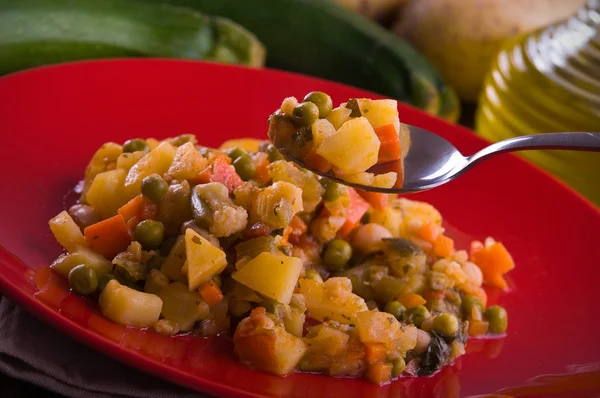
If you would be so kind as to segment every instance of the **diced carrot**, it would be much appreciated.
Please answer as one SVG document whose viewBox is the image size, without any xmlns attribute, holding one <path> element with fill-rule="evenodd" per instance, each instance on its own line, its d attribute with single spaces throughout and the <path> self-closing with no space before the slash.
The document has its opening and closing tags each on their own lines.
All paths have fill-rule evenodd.
<svg viewBox="0 0 600 398">
<path fill-rule="evenodd" d="M 292 219 L 289 225 L 284 230 L 283 239 L 287 242 L 291 234 L 296 236 L 301 235 L 306 232 L 308 228 L 306 224 L 302 219 L 295 215 Z"/>
<path fill-rule="evenodd" d="M 384 362 L 386 358 L 386 349 L 384 343 L 364 343 L 365 355 L 365 359 L 369 365 L 373 365 L 377 363 Z"/>
<path fill-rule="evenodd" d="M 218 285 L 217 285 L 213 279 L 211 279 L 199 285 L 199 292 L 202 297 L 209 306 L 215 305 L 221 302 L 224 297 L 222 292 Z"/>
<path fill-rule="evenodd" d="M 498 242 L 494 242 L 485 245 L 478 241 L 474 241 L 471 245 L 470 254 L 470 260 L 478 266 L 482 271 L 484 282 L 489 285 L 504 289 L 508 286 L 503 276 L 507 272 L 513 269 L 515 265 L 512 257 L 502 243 Z"/>
<path fill-rule="evenodd" d="M 489 324 L 487 321 L 479 320 L 470 320 L 469 323 L 469 335 L 472 336 L 478 336 L 487 334 L 489 326 Z"/>
<path fill-rule="evenodd" d="M 390 363 L 378 363 L 368 367 L 367 374 L 368 379 L 375 384 L 380 385 L 387 383 L 391 380 L 392 364 Z"/>
<path fill-rule="evenodd" d="M 404 173 L 403 171 L 404 167 L 402 159 L 384 163 L 377 164 L 366 170 L 371 173 L 378 174 L 384 174 L 390 172 L 397 172 L 397 179 L 395 185 L 394 183 L 394 188 L 401 188 L 403 185 L 403 179 Z"/>
<path fill-rule="evenodd" d="M 156 203 L 148 199 L 145 199 L 143 204 L 140 209 L 139 216 L 140 220 L 155 219 L 158 213 L 158 207 Z"/>
<path fill-rule="evenodd" d="M 125 220 L 131 225 L 129 222 L 132 218 L 138 220 L 135 222 L 136 226 L 138 222 L 148 219 L 152 219 L 156 218 L 158 210 L 157 204 L 139 194 L 138 195 L 132 199 L 120 208 L 118 210 L 118 214 L 122 215 Z"/>
<path fill-rule="evenodd" d="M 140 209 L 144 202 L 144 198 L 141 194 L 136 196 L 118 209 L 118 213 L 126 220 L 128 220 L 134 217 L 139 217 Z"/>
<path fill-rule="evenodd" d="M 398 298 L 398 300 L 401 303 L 408 309 L 421 305 L 425 305 L 426 301 L 421 295 L 414 293 L 407 293 Z"/>
<path fill-rule="evenodd" d="M 91 225 L 84 229 L 84 235 L 90 246 L 93 250 L 111 259 L 117 254 L 127 249 L 132 239 L 129 233 L 128 226 L 121 214 L 118 214 L 112 217 Z"/>
<path fill-rule="evenodd" d="M 325 173 L 332 169 L 332 164 L 320 155 L 316 153 L 313 149 L 309 154 L 306 159 L 306 164 L 309 168 L 320 171 Z"/>
<path fill-rule="evenodd" d="M 446 258 L 451 256 L 454 250 L 454 241 L 450 238 L 441 234 L 437 238 L 434 243 L 434 254 L 437 256 Z"/>
<path fill-rule="evenodd" d="M 190 180 L 189 180 L 191 185 L 205 184 L 210 182 L 211 170 L 211 166 L 208 166 L 201 172 L 195 177 Z"/>
<path fill-rule="evenodd" d="M 255 168 L 256 166 L 256 171 L 254 177 L 256 179 L 261 183 L 266 185 L 270 181 L 271 177 L 268 168 L 269 163 L 267 153 L 260 152 L 256 154 L 255 160 L 256 162 Z"/>
<path fill-rule="evenodd" d="M 418 237 L 430 243 L 434 244 L 439 235 L 441 234 L 442 230 L 440 226 L 429 221 L 424 223 L 423 223 L 421 227 L 418 232 Z"/>
<path fill-rule="evenodd" d="M 389 124 L 374 129 L 375 133 L 378 137 L 380 142 L 380 147 L 378 155 L 378 163 L 384 163 L 399 160 L 401 157 L 401 145 L 398 131 L 393 124 Z"/>
<path fill-rule="evenodd" d="M 347 211 L 346 216 L 346 220 L 342 228 L 338 231 L 338 235 L 343 238 L 349 234 L 360 222 L 364 214 L 368 211 L 369 207 L 369 203 L 362 198 L 353 188 L 348 188 L 350 199 L 350 205 Z"/>
<path fill-rule="evenodd" d="M 423 297 L 426 302 L 429 302 L 437 300 L 442 299 L 445 297 L 446 291 L 444 290 L 434 290 L 428 289 L 423 293 Z"/>
<path fill-rule="evenodd" d="M 231 159 L 226 156 L 219 156 L 214 159 L 212 167 L 212 171 L 210 175 L 210 181 L 215 182 L 221 183 L 227 187 L 230 194 L 236 188 L 243 184 L 243 181 L 232 166 L 228 163 L 227 159 Z"/>
<path fill-rule="evenodd" d="M 373 208 L 378 209 L 383 209 L 388 205 L 390 196 L 389 194 L 360 190 L 357 189 L 358 194 L 370 204 Z"/>
</svg>

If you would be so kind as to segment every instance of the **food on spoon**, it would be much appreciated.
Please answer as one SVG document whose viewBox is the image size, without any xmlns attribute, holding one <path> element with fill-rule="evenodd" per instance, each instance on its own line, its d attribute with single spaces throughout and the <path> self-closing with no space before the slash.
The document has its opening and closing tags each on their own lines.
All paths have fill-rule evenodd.
<svg viewBox="0 0 600 398">
<path fill-rule="evenodd" d="M 159 141 L 151 138 L 104 144 L 93 157 L 85 173 L 80 203 L 50 220 L 50 229 L 65 250 L 50 266 L 68 280 L 74 293 L 96 300 L 103 315 L 117 323 L 171 335 L 186 333 L 205 336 L 227 333 L 233 337 L 235 355 L 247 366 L 279 375 L 302 371 L 366 378 L 379 385 L 406 373 L 423 375 L 433 373 L 463 353 L 468 336 L 505 334 L 508 324 L 507 312 L 500 306 L 488 306 L 483 284 L 506 287 L 503 275 L 515 266 L 504 245 L 491 239 L 472 242 L 470 253 L 458 249 L 445 231 L 441 214 L 428 203 L 371 192 L 364 192 L 330 181 L 283 159 L 278 150 L 267 141 L 239 139 L 226 142 L 219 148 L 201 147 L 193 136 L 186 135 Z M 297 143 L 310 143 L 308 130 L 298 129 L 293 120 L 310 122 L 323 145 L 331 138 L 365 137 L 361 145 L 381 146 L 381 138 L 398 128 L 394 101 L 352 100 L 333 110 L 328 96 L 314 92 L 308 96 L 312 104 L 299 110 L 297 100 L 287 98 L 271 120 L 271 134 L 277 125 L 275 141 L 293 136 Z M 338 166 L 351 168 L 353 178 L 372 178 L 364 167 L 379 160 L 383 154 L 372 151 L 358 161 L 335 156 Z M 385 160 L 402 155 L 402 146 L 384 154 Z"/>
<path fill-rule="evenodd" d="M 350 99 L 333 110 L 331 98 L 324 92 L 310 92 L 300 104 L 294 97 L 286 98 L 279 109 L 271 116 L 268 135 L 275 146 L 283 153 L 297 159 L 310 168 L 326 173 L 331 171 L 339 178 L 349 183 L 384 188 L 401 187 L 403 180 L 403 160 L 407 154 L 410 146 L 410 138 L 408 129 L 400 124 L 396 101 L 388 99 L 374 100 L 363 98 Z M 384 168 L 394 166 L 389 171 Z"/>
</svg>

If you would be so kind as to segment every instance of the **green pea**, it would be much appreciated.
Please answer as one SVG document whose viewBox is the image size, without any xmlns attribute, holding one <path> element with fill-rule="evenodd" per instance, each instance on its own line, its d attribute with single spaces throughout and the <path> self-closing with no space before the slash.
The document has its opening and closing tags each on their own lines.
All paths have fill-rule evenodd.
<svg viewBox="0 0 600 398">
<path fill-rule="evenodd" d="M 319 91 L 315 91 L 310 93 L 305 96 L 303 102 L 309 102 L 313 103 L 317 106 L 319 113 L 319 118 L 326 118 L 331 111 L 333 107 L 332 101 L 331 97 L 327 94 Z"/>
<path fill-rule="evenodd" d="M 73 290 L 79 294 L 84 295 L 88 295 L 96 291 L 98 284 L 98 276 L 96 270 L 92 267 L 86 264 L 80 264 L 73 268 L 69 273 L 68 277 L 70 285 Z"/>
<path fill-rule="evenodd" d="M 392 366 L 392 378 L 398 377 L 404 371 L 406 364 L 404 358 L 400 357 L 393 361 Z"/>
<path fill-rule="evenodd" d="M 323 197 L 324 201 L 334 201 L 338 199 L 341 195 L 342 188 L 341 185 L 336 182 L 327 179 L 324 185 L 325 191 Z"/>
<path fill-rule="evenodd" d="M 98 284 L 97 288 L 98 292 L 102 292 L 108 283 L 112 280 L 116 280 L 117 278 L 112 274 L 107 274 L 100 276 L 98 279 Z"/>
<path fill-rule="evenodd" d="M 249 155 L 242 155 L 234 160 L 232 163 L 237 173 L 243 181 L 247 181 L 253 177 L 256 172 L 256 168 Z"/>
<path fill-rule="evenodd" d="M 502 306 L 495 305 L 488 308 L 485 312 L 485 317 L 489 323 L 489 329 L 491 333 L 500 334 L 505 332 L 507 328 L 508 320 L 507 312 Z"/>
<path fill-rule="evenodd" d="M 403 304 L 399 302 L 394 300 L 395 301 L 390 301 L 385 305 L 384 310 L 384 311 L 393 315 L 396 319 L 401 320 L 403 315 L 406 310 L 406 309 Z"/>
<path fill-rule="evenodd" d="M 312 125 L 319 117 L 319 108 L 314 103 L 310 102 L 303 102 L 295 107 L 292 114 L 295 125 L 301 127 L 307 127 Z"/>
<path fill-rule="evenodd" d="M 232 160 L 233 161 L 238 158 L 245 155 L 248 155 L 246 151 L 239 147 L 235 147 L 227 150 L 226 153 Z"/>
<path fill-rule="evenodd" d="M 323 261 L 329 270 L 333 272 L 337 271 L 341 271 L 346 266 L 352 255 L 352 248 L 349 243 L 343 240 L 339 239 L 333 239 L 327 246 L 323 255 Z"/>
<path fill-rule="evenodd" d="M 410 309 L 405 313 L 405 317 L 408 323 L 413 323 L 416 327 L 420 327 L 424 320 L 429 317 L 429 312 L 425 306 L 419 305 L 421 306 L 416 306 Z"/>
<path fill-rule="evenodd" d="M 445 336 L 451 336 L 456 334 L 459 326 L 457 318 L 453 314 L 443 313 L 434 318 L 432 325 L 433 330 Z"/>
<path fill-rule="evenodd" d="M 271 163 L 276 161 L 283 160 L 284 158 L 281 154 L 279 150 L 272 144 L 268 144 L 266 151 L 268 155 L 268 159 Z"/>
<path fill-rule="evenodd" d="M 142 139 L 132 139 L 127 141 L 126 141 L 123 146 L 123 152 L 125 153 L 129 153 L 139 151 L 147 151 L 150 149 L 146 141 Z"/>
<path fill-rule="evenodd" d="M 305 275 L 306 280 L 307 279 L 311 279 L 316 281 L 322 283 L 324 282 L 321 276 L 317 271 L 313 270 L 308 270 Z"/>
<path fill-rule="evenodd" d="M 139 242 L 144 250 L 151 250 L 159 248 L 163 240 L 164 236 L 164 226 L 161 222 L 153 220 L 144 220 L 137 225 L 134 232 L 134 236 L 135 240 Z"/>
<path fill-rule="evenodd" d="M 220 275 L 214 275 L 212 279 L 218 287 L 222 287 L 222 279 Z"/>
<path fill-rule="evenodd" d="M 483 301 L 479 297 L 467 295 L 462 298 L 461 309 L 464 316 L 469 317 L 471 316 L 474 307 L 478 307 L 482 313 L 484 309 Z"/>
<path fill-rule="evenodd" d="M 168 188 L 168 184 L 164 181 L 160 175 L 156 174 L 151 175 L 146 177 L 142 180 L 141 191 L 142 195 L 156 203 L 160 202 L 162 198 L 166 195 Z"/>
<path fill-rule="evenodd" d="M 147 266 L 148 270 L 156 269 L 160 269 L 162 265 L 165 260 L 165 258 L 157 254 L 150 258 L 151 259 L 147 262 Z"/>
</svg>

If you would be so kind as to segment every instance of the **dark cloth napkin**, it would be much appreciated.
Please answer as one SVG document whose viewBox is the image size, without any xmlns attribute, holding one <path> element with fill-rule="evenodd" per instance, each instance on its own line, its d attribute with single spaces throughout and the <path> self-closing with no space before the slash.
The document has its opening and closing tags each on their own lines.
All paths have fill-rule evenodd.
<svg viewBox="0 0 600 398">
<path fill-rule="evenodd" d="M 73 340 L 35 318 L 4 297 L 0 301 L 0 372 L 12 377 L 62 395 L 70 397 L 101 398 L 109 397 L 170 398 L 209 398 L 207 396 L 167 382 L 152 375 L 133 369 Z"/>
</svg>

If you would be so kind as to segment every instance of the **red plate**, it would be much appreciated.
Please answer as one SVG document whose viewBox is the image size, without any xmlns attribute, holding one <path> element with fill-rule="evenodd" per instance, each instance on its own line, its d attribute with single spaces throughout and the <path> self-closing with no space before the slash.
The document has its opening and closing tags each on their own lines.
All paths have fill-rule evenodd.
<svg viewBox="0 0 600 398">
<path fill-rule="evenodd" d="M 430 378 L 405 378 L 380 388 L 361 380 L 302 374 L 281 378 L 246 369 L 234 360 L 227 340 L 183 337 L 173 338 L 119 326 L 104 319 L 84 300 L 67 293 L 63 281 L 49 272 L 32 272 L 46 267 L 61 251 L 49 232 L 47 221 L 65 207 L 66 194 L 82 177 L 84 169 L 93 152 L 105 141 L 122 142 L 131 137 L 165 137 L 185 133 L 197 133 L 200 143 L 216 146 L 224 140 L 236 137 L 266 137 L 267 119 L 286 96 L 301 97 L 312 89 L 330 92 L 335 104 L 352 97 L 375 96 L 354 88 L 289 73 L 192 62 L 157 60 L 125 60 L 77 63 L 28 71 L 0 79 L 0 134 L 2 138 L 0 220 L 0 284 L 5 294 L 40 318 L 82 342 L 124 362 L 167 379 L 211 394 L 242 397 L 257 396 L 402 397 L 463 396 L 500 392 L 512 395 L 547 395 L 554 392 L 562 396 L 590 396 L 600 393 L 600 356 L 598 304 L 600 211 L 582 198 L 542 172 L 509 154 L 488 161 L 456 180 L 435 190 L 410 196 L 433 203 L 444 216 L 451 234 L 464 249 L 470 240 L 492 236 L 506 244 L 516 262 L 516 269 L 509 274 L 510 293 L 489 292 L 491 300 L 507 307 L 509 314 L 508 336 L 502 339 L 469 341 L 467 356 Z M 402 121 L 440 133 L 468 155 L 487 144 L 465 129 L 451 125 L 405 105 L 399 106 Z"/>
</svg>

